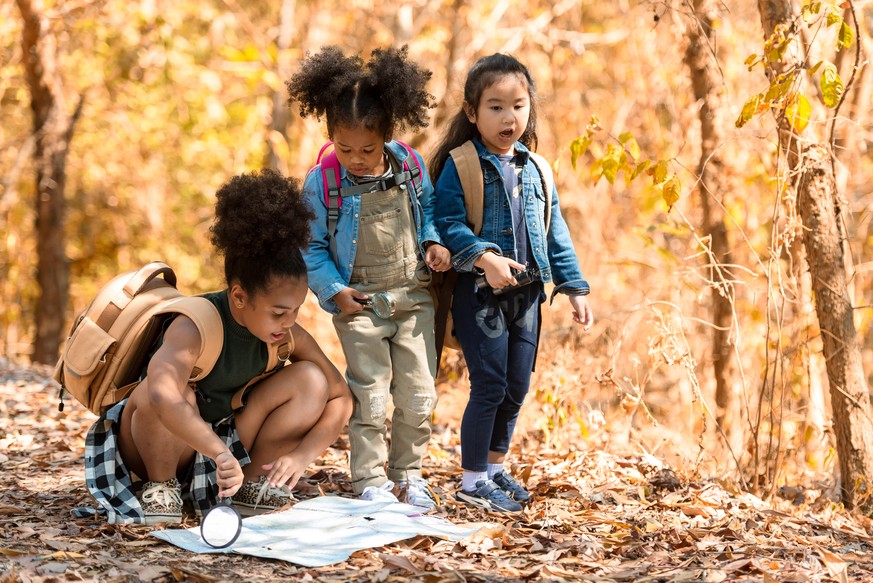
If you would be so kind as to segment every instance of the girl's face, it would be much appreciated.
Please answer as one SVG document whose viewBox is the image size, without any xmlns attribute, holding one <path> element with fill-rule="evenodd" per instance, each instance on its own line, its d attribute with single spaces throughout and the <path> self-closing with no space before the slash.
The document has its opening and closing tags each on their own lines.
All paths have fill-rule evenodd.
<svg viewBox="0 0 873 583">
<path fill-rule="evenodd" d="M 332 133 L 335 151 L 339 163 L 355 176 L 380 175 L 387 170 L 384 154 L 384 143 L 383 136 L 378 133 L 362 127 L 352 128 L 340 125 L 335 127 Z"/>
<path fill-rule="evenodd" d="M 249 294 L 236 283 L 229 288 L 229 300 L 232 314 L 235 320 L 263 342 L 272 344 L 282 341 L 296 321 L 300 307 L 304 301 L 308 290 L 306 277 L 273 276 L 265 291 Z"/>
<path fill-rule="evenodd" d="M 530 94 L 525 79 L 519 75 L 507 74 L 498 78 L 482 92 L 477 110 L 472 112 L 468 106 L 464 105 L 469 121 L 477 126 L 483 143 L 489 151 L 498 154 L 513 154 L 515 142 L 522 136 L 527 127 L 530 114 Z"/>
</svg>

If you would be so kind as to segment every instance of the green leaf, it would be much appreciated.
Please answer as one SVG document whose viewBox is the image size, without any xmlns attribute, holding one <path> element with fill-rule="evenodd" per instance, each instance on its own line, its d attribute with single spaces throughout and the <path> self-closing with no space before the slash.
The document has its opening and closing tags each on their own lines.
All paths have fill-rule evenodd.
<svg viewBox="0 0 873 583">
<path fill-rule="evenodd" d="M 670 209 L 680 198 L 681 190 L 681 184 L 678 178 L 674 174 L 663 186 L 662 194 L 663 198 Z"/>
<path fill-rule="evenodd" d="M 741 113 L 735 124 L 736 128 L 741 128 L 752 119 L 757 112 L 760 103 L 762 99 L 762 94 L 757 94 L 749 99 L 743 106 Z"/>
<path fill-rule="evenodd" d="M 842 21 L 838 35 L 837 46 L 838 51 L 843 48 L 847 48 L 853 44 L 855 39 L 853 30 L 849 27 L 845 21 Z"/>
<path fill-rule="evenodd" d="M 833 109 L 839 104 L 844 88 L 843 83 L 837 72 L 836 68 L 831 62 L 824 65 L 820 78 L 820 83 L 824 100 L 826 106 Z"/>
<path fill-rule="evenodd" d="M 826 23 L 828 27 L 838 23 L 844 22 L 842 18 L 837 14 L 833 12 L 829 12 L 826 17 Z"/>
<path fill-rule="evenodd" d="M 811 76 L 815 75 L 815 74 L 822 65 L 824 61 L 818 61 L 813 67 L 809 69 L 808 74 Z"/>
<path fill-rule="evenodd" d="M 578 159 L 586 153 L 591 141 L 590 136 L 584 136 L 576 139 L 570 144 L 571 164 L 574 170 L 576 170 Z"/>
<path fill-rule="evenodd" d="M 808 125 L 811 114 L 811 107 L 806 97 L 801 92 L 794 95 L 785 112 L 786 117 L 796 133 L 801 134 Z"/>
</svg>

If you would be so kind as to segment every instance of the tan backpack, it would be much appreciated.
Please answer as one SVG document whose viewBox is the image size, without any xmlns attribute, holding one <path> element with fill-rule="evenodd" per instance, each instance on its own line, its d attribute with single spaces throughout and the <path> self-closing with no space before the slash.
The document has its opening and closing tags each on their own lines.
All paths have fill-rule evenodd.
<svg viewBox="0 0 873 583">
<path fill-rule="evenodd" d="M 65 391 L 97 415 L 127 396 L 137 384 L 152 349 L 166 321 L 177 314 L 185 314 L 196 324 L 202 339 L 200 353 L 191 377 L 192 382 L 202 379 L 210 372 L 220 354 L 223 344 L 223 327 L 217 308 L 205 298 L 184 296 L 176 287 L 176 275 L 165 263 L 153 262 L 136 271 L 118 275 L 102 288 L 88 307 L 75 319 L 61 357 L 55 367 L 54 378 L 61 386 L 61 397 Z M 64 409 L 62 399 L 58 409 Z"/>
<path fill-rule="evenodd" d="M 176 287 L 176 274 L 167 264 L 153 261 L 137 271 L 120 274 L 102 288 L 91 303 L 75 320 L 61 357 L 55 367 L 54 378 L 61 386 L 61 398 L 66 391 L 93 412 L 98 415 L 127 396 L 138 383 L 160 333 L 168 319 L 182 313 L 192 320 L 200 332 L 201 342 L 200 353 L 188 382 L 195 383 L 210 373 L 221 353 L 224 340 L 224 327 L 218 310 L 207 298 L 183 295 Z M 268 345 L 268 360 L 265 372 L 252 379 L 234 394 L 232 405 L 235 410 L 244 406 L 247 393 L 255 383 L 279 370 L 289 361 L 294 348 L 293 337 L 289 335 L 283 342 Z M 58 409 L 63 410 L 62 398 Z"/>
<path fill-rule="evenodd" d="M 472 141 L 468 141 L 450 151 L 450 155 L 454 161 L 464 195 L 467 219 L 468 224 L 475 235 L 480 235 L 483 219 L 484 193 L 484 181 L 478 152 Z M 436 311 L 435 320 L 435 328 L 437 355 L 437 363 L 441 360 L 443 346 L 460 351 L 460 346 L 454 328 L 451 310 L 451 302 L 458 274 L 453 268 L 448 271 L 433 273 L 430 289 L 434 299 Z M 544 223 L 546 234 L 550 228 L 552 191 L 554 187 L 554 177 L 547 159 L 531 151 L 530 155 L 540 173 L 546 195 Z"/>
</svg>

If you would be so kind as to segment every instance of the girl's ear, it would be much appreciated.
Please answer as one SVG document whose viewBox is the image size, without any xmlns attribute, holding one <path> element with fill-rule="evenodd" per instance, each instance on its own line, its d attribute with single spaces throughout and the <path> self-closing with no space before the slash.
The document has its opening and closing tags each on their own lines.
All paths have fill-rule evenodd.
<svg viewBox="0 0 873 583">
<path fill-rule="evenodd" d="M 239 284 L 233 284 L 228 292 L 229 298 L 229 303 L 239 309 L 244 307 L 248 300 L 248 295 Z"/>
<path fill-rule="evenodd" d="M 475 110 L 468 102 L 464 101 L 463 105 L 463 109 L 470 123 L 475 124 L 476 122 L 476 114 Z"/>
</svg>

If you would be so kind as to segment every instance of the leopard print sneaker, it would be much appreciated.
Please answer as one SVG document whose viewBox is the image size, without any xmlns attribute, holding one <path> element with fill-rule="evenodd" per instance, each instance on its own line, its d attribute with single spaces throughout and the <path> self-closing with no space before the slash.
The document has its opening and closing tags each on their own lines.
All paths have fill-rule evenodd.
<svg viewBox="0 0 873 583">
<path fill-rule="evenodd" d="M 173 478 L 164 482 L 149 481 L 144 484 L 140 496 L 140 503 L 144 516 L 144 524 L 148 525 L 165 524 L 178 524 L 182 522 L 182 509 L 181 488 L 177 479 Z"/>
<path fill-rule="evenodd" d="M 265 476 L 261 476 L 257 481 L 246 481 L 237 493 L 232 497 L 233 505 L 242 516 L 251 516 L 270 512 L 290 504 L 297 500 L 286 486 L 271 487 Z"/>
</svg>

